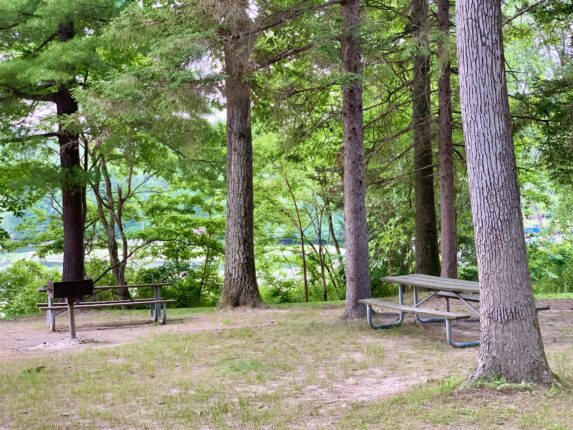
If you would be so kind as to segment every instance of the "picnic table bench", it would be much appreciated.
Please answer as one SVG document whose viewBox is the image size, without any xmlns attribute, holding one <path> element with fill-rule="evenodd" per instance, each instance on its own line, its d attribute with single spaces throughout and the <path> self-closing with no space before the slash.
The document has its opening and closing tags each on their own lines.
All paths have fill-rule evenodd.
<svg viewBox="0 0 573 430">
<path fill-rule="evenodd" d="M 94 286 L 92 289 L 93 294 L 87 294 L 92 297 L 101 292 L 107 290 L 116 290 L 126 288 L 153 288 L 153 297 L 149 298 L 134 299 L 126 300 L 86 301 L 82 298 L 74 301 L 74 308 L 84 309 L 97 308 L 133 306 L 140 305 L 149 305 L 151 320 L 165 325 L 166 319 L 167 303 L 173 303 L 175 300 L 161 298 L 161 288 L 167 285 L 166 283 L 158 283 L 156 284 L 143 284 L 129 285 L 107 286 Z M 44 292 L 48 293 L 47 303 L 37 303 L 36 306 L 41 310 L 47 310 L 47 322 L 48 328 L 52 331 L 56 331 L 56 316 L 68 310 L 68 302 L 59 303 L 55 302 L 49 288 L 45 287 L 38 290 L 40 292 Z"/>
<path fill-rule="evenodd" d="M 373 298 L 360 300 L 367 308 L 367 321 L 369 326 L 374 329 L 385 329 L 400 326 L 406 313 L 414 314 L 417 320 L 422 323 L 445 322 L 445 327 L 447 343 L 453 347 L 462 348 L 480 345 L 478 341 L 454 341 L 452 334 L 452 322 L 458 320 L 464 320 L 480 316 L 479 308 L 472 303 L 479 303 L 479 282 L 453 279 L 420 274 L 389 276 L 381 279 L 386 282 L 398 284 L 398 303 Z M 376 323 L 372 320 L 376 313 L 372 307 L 390 309 L 398 311 L 398 319 L 389 323 Z M 446 310 L 435 309 L 425 306 L 431 298 L 444 299 Z M 404 305 L 404 286 L 411 286 L 413 290 L 413 306 Z M 461 301 L 468 312 L 450 312 L 450 303 L 452 299 Z M 419 289 L 429 290 L 429 294 L 420 300 L 419 295 Z M 537 311 L 549 309 L 549 306 L 536 306 Z M 421 315 L 431 317 L 422 319 Z"/>
</svg>

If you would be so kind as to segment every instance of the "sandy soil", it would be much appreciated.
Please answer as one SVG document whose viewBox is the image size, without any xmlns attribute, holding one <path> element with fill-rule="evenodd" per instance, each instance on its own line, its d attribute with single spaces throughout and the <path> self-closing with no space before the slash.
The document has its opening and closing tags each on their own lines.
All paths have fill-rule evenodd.
<svg viewBox="0 0 573 430">
<path fill-rule="evenodd" d="M 66 315 L 60 315 L 57 320 L 57 332 L 49 332 L 43 316 L 0 322 L 0 363 L 30 357 L 57 354 L 62 351 L 81 350 L 90 347 L 106 347 L 128 343 L 163 333 L 187 333 L 230 329 L 242 327 L 262 327 L 272 325 L 292 310 L 277 309 L 263 310 L 249 310 L 242 309 L 230 312 L 194 314 L 183 318 L 172 318 L 164 325 L 157 325 L 147 320 L 144 315 L 135 315 L 129 312 L 114 314 L 90 310 L 76 312 L 78 340 L 73 341 L 69 338 Z M 539 303 L 551 305 L 551 310 L 540 312 L 540 323 L 546 348 L 559 349 L 573 346 L 573 298 L 562 300 L 549 300 Z M 458 337 L 478 338 L 478 325 L 476 320 L 456 321 L 454 333 Z M 431 338 L 439 342 L 444 342 L 443 324 L 427 324 L 423 326 Z M 321 311 L 325 319 L 334 318 L 341 312 L 339 308 L 328 308 Z M 412 317 L 405 324 L 412 324 Z"/>
</svg>

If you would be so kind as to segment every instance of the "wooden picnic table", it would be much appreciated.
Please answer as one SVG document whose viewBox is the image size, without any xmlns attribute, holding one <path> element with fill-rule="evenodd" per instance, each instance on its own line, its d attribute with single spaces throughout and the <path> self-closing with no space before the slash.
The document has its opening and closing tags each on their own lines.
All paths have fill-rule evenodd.
<svg viewBox="0 0 573 430">
<path fill-rule="evenodd" d="M 360 300 L 367 308 L 367 320 L 370 327 L 376 329 L 383 329 L 400 326 L 403 321 L 405 313 L 413 313 L 419 322 L 424 323 L 445 322 L 446 336 L 448 344 L 454 347 L 461 348 L 479 345 L 479 341 L 467 341 L 459 342 L 452 339 L 451 322 L 457 320 L 468 319 L 473 316 L 479 318 L 480 314 L 479 309 L 475 304 L 479 303 L 479 283 L 474 281 L 460 280 L 420 274 L 412 274 L 410 275 L 390 276 L 382 278 L 383 281 L 397 284 L 399 289 L 398 294 L 398 303 L 390 302 L 375 298 Z M 372 306 L 397 310 L 399 315 L 397 320 L 389 323 L 378 324 L 373 321 L 374 312 Z M 460 300 L 470 313 L 450 312 L 450 299 Z M 427 307 L 428 301 L 433 298 L 445 299 L 446 311 Z M 413 288 L 413 303 L 410 307 L 404 303 L 404 289 L 407 285 Z M 420 299 L 420 290 L 429 291 L 426 296 Z M 548 310 L 549 306 L 536 306 L 536 310 Z M 423 318 L 419 315 L 427 315 L 431 318 Z"/>
<path fill-rule="evenodd" d="M 453 340 L 451 328 L 451 321 L 471 318 L 471 314 L 450 311 L 450 299 L 456 299 L 461 300 L 474 316 L 479 317 L 479 309 L 471 303 L 479 303 L 479 282 L 451 279 L 421 274 L 410 274 L 412 275 L 389 276 L 381 279 L 386 282 L 398 284 L 398 304 L 378 299 L 366 299 L 359 301 L 367 306 L 367 320 L 370 327 L 376 329 L 383 329 L 400 326 L 406 313 L 413 313 L 419 322 L 424 323 L 445 322 L 446 336 L 448 344 L 454 347 L 461 348 L 479 345 L 479 341 L 468 341 L 460 342 Z M 373 307 L 395 309 L 399 312 L 398 320 L 389 323 L 378 324 L 373 321 L 374 313 Z M 427 306 L 428 301 L 433 298 L 445 300 L 446 310 L 435 309 Z M 407 285 L 413 288 L 413 303 L 410 307 L 404 303 L 404 289 Z M 430 290 L 426 296 L 420 299 L 420 290 Z M 419 315 L 431 316 L 429 318 L 423 318 Z"/>
<path fill-rule="evenodd" d="M 157 283 L 155 284 L 142 284 L 126 285 L 104 286 L 94 286 L 93 291 L 92 298 L 101 291 L 110 290 L 116 290 L 126 288 L 153 288 L 153 297 L 149 298 L 124 300 L 91 301 L 79 300 L 75 301 L 74 308 L 99 308 L 121 306 L 149 305 L 151 320 L 165 325 L 166 319 L 167 303 L 175 302 L 175 300 L 167 300 L 161 298 L 161 288 L 170 284 L 164 283 Z M 47 311 L 47 325 L 51 331 L 56 331 L 55 320 L 56 316 L 63 312 L 67 311 L 68 307 L 66 303 L 55 303 L 53 298 L 48 294 L 47 303 L 37 303 L 36 306 L 41 309 Z M 38 292 L 48 292 L 48 288 L 40 288 Z"/>
</svg>

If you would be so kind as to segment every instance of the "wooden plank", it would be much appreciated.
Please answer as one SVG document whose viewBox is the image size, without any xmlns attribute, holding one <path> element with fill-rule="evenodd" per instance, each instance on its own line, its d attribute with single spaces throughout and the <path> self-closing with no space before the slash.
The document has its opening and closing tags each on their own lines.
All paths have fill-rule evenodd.
<svg viewBox="0 0 573 430">
<path fill-rule="evenodd" d="M 480 302 L 479 296 L 477 295 L 470 295 L 460 294 L 461 298 L 469 302 Z M 442 291 L 435 294 L 440 297 L 445 297 L 455 299 L 460 299 L 457 295 L 452 292 L 451 292 Z"/>
<path fill-rule="evenodd" d="M 100 304 L 95 304 L 95 305 L 87 303 L 80 304 L 75 306 L 76 309 L 83 308 L 95 308 L 104 307 L 121 306 L 140 305 L 153 304 L 172 303 L 177 300 L 168 299 L 170 300 L 151 300 L 143 302 L 120 302 Z M 68 305 L 62 306 L 54 306 L 49 307 L 42 307 L 39 309 L 46 310 L 52 310 L 65 309 Z"/>
<path fill-rule="evenodd" d="M 423 281 L 429 284 L 442 285 L 450 285 L 461 286 L 479 289 L 479 283 L 475 281 L 462 280 L 458 279 L 446 278 L 421 274 L 413 274 L 407 275 L 396 276 L 392 278 L 400 278 L 405 280 L 418 281 Z"/>
<path fill-rule="evenodd" d="M 398 304 L 398 303 L 383 301 L 379 299 L 363 299 L 358 302 L 368 305 L 399 310 L 405 312 L 419 314 L 442 317 L 450 320 L 465 319 L 471 318 L 471 316 L 467 314 L 456 313 L 452 312 L 444 311 L 433 309 L 416 307 Z"/>
<path fill-rule="evenodd" d="M 439 290 L 454 292 L 462 292 L 475 294 L 479 293 L 479 284 L 472 281 L 468 281 L 450 282 L 458 280 L 452 280 L 443 282 L 414 275 L 404 275 L 400 276 L 391 276 L 382 278 L 383 281 L 399 284 L 414 286 L 426 289 Z M 431 277 L 436 278 L 441 279 L 438 277 Z"/>
<path fill-rule="evenodd" d="M 156 287 L 160 287 L 169 285 L 171 284 L 165 283 L 160 283 L 156 284 L 139 284 L 129 285 L 107 286 L 98 286 L 94 287 L 94 290 L 108 290 L 112 289 L 129 288 L 143 288 Z"/>
<path fill-rule="evenodd" d="M 128 304 L 132 304 L 146 302 L 155 300 L 159 300 L 161 299 L 149 298 L 145 298 L 141 299 L 124 300 L 96 301 L 76 301 L 76 306 L 84 304 L 96 305 L 97 304 L 104 304 L 111 303 L 119 305 Z M 37 303 L 36 306 L 41 308 L 49 306 L 49 303 Z M 55 306 L 65 306 L 65 303 L 56 303 Z"/>
</svg>

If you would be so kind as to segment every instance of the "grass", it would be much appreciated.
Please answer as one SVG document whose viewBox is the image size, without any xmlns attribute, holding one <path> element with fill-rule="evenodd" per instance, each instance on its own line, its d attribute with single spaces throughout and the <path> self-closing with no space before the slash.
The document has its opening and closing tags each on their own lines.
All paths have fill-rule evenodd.
<svg viewBox="0 0 573 430">
<path fill-rule="evenodd" d="M 565 292 L 561 293 L 535 293 L 535 298 L 539 300 L 556 299 L 572 299 L 573 297 L 573 292 Z"/>
<path fill-rule="evenodd" d="M 275 311 L 215 314 L 212 309 L 170 310 L 170 317 L 186 318 L 191 311 L 193 321 L 216 318 L 222 328 L 195 333 L 163 334 L 143 341 L 107 348 L 95 347 L 79 352 L 73 351 L 0 363 L 0 428 L 61 429 L 162 429 L 227 428 L 246 429 L 337 428 L 341 429 L 398 428 L 540 428 L 565 429 L 573 420 L 573 396 L 566 388 L 543 391 L 535 389 L 517 390 L 512 387 L 461 388 L 461 383 L 475 361 L 476 349 L 456 350 L 445 345 L 442 331 L 438 334 L 418 325 L 407 324 L 397 330 L 377 331 L 368 329 L 363 321 L 345 322 L 339 319 L 342 307 L 296 305 L 281 306 Z M 566 381 L 573 381 L 573 345 L 547 350 L 551 366 Z M 253 318 L 269 323 L 261 327 L 235 327 Z M 96 314 L 102 319 L 114 317 L 117 310 Z M 146 311 L 131 310 L 123 313 L 138 315 Z M 394 391 L 383 391 L 393 384 Z"/>
</svg>

